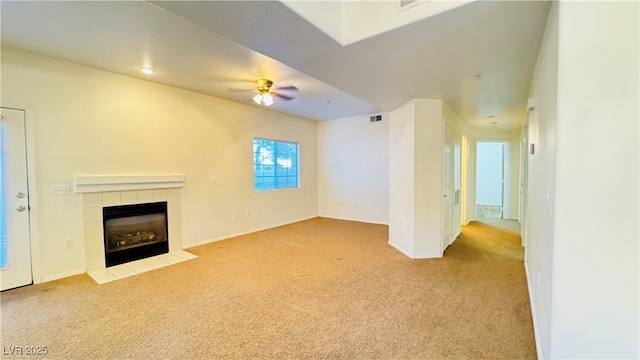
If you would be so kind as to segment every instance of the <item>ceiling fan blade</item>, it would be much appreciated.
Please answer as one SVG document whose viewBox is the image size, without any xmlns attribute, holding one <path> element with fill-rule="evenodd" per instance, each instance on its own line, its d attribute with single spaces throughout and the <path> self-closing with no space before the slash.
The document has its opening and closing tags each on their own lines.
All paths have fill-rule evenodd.
<svg viewBox="0 0 640 360">
<path fill-rule="evenodd" d="M 298 91 L 298 89 L 297 87 L 292 85 L 287 85 L 289 86 L 277 86 L 276 89 L 279 90 L 285 90 Z"/>
<path fill-rule="evenodd" d="M 296 97 L 290 96 L 288 96 L 280 94 L 276 92 L 272 95 L 286 101 L 292 100 Z"/>
<path fill-rule="evenodd" d="M 232 93 L 245 92 L 252 92 L 256 90 L 254 89 L 248 89 L 232 88 L 228 88 L 228 92 Z"/>
</svg>

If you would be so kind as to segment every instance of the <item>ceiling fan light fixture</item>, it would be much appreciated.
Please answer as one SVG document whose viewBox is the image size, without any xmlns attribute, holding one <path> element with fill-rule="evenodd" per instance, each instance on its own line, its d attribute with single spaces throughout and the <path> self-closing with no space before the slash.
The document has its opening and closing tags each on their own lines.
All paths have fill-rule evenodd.
<svg viewBox="0 0 640 360">
<path fill-rule="evenodd" d="M 273 104 L 273 97 L 268 93 L 267 93 L 263 95 L 263 99 L 264 103 L 265 106 L 269 106 Z"/>
<path fill-rule="evenodd" d="M 260 102 L 261 104 L 263 98 L 262 94 L 257 94 L 252 98 L 256 104 L 260 105 Z"/>
</svg>

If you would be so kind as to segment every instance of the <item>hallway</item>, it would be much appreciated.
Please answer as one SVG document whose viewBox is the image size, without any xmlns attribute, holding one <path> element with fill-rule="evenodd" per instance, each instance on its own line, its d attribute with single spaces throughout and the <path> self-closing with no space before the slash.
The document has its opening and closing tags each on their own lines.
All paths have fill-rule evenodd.
<svg viewBox="0 0 640 360">
<path fill-rule="evenodd" d="M 516 220 L 496 219 L 483 219 L 476 221 L 472 221 L 467 225 L 462 227 L 462 231 L 456 242 L 462 242 L 466 245 L 480 250 L 511 259 L 524 260 L 524 249 L 521 244 L 521 238 L 519 234 L 519 225 Z"/>
</svg>

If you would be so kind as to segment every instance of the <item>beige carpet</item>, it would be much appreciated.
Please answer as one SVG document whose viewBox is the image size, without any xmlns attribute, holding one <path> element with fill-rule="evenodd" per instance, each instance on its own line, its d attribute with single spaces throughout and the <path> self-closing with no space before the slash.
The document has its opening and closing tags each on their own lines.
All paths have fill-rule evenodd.
<svg viewBox="0 0 640 360">
<path fill-rule="evenodd" d="M 388 230 L 386 226 L 318 218 L 190 249 L 199 258 L 99 286 L 85 275 L 8 291 L 1 294 L 1 338 L 3 349 L 13 346 L 47 345 L 49 359 L 245 359 L 249 358 L 342 359 L 512 359 L 535 358 L 535 347 L 523 263 L 498 251 L 506 243 L 499 229 L 484 233 L 477 228 L 485 225 L 474 223 L 467 227 L 442 259 L 410 260 L 387 244 Z"/>
</svg>

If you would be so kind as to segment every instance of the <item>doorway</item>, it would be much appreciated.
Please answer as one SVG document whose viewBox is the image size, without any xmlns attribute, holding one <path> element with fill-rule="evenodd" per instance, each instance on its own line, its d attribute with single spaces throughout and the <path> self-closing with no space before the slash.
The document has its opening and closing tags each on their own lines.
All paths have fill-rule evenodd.
<svg viewBox="0 0 640 360">
<path fill-rule="evenodd" d="M 0 282 L 0 291 L 31 284 L 33 280 L 32 271 L 30 233 L 30 215 L 27 168 L 25 111 L 16 109 L 2 108 L 0 115 L 0 167 L 1 171 L 0 192 Z"/>
<path fill-rule="evenodd" d="M 504 141 L 478 141 L 476 147 L 476 202 L 475 207 L 476 219 L 501 219 L 507 216 L 508 197 L 506 192 L 508 188 L 508 142 Z"/>
</svg>

